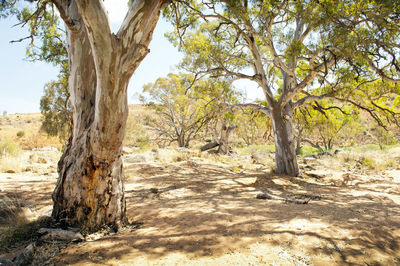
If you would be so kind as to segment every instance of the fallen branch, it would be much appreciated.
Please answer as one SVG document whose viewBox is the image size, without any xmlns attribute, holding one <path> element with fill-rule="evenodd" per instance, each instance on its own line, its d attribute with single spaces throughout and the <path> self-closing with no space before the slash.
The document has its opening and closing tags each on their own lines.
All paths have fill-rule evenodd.
<svg viewBox="0 0 400 266">
<path fill-rule="evenodd" d="M 44 235 L 40 237 L 43 240 L 51 240 L 70 241 L 80 241 L 84 240 L 84 238 L 81 233 L 68 230 L 56 229 L 46 228 L 42 228 L 38 230 L 38 233 Z"/>
<path fill-rule="evenodd" d="M 262 193 L 257 194 L 256 198 L 259 199 L 270 199 L 281 200 L 285 202 L 286 203 L 303 204 L 308 204 L 308 203 L 310 200 L 310 198 L 309 198 L 305 200 L 297 200 L 287 199 L 279 196 L 273 195 L 265 190 L 262 190 Z"/>
<path fill-rule="evenodd" d="M 206 151 L 208 150 L 216 147 L 219 146 L 219 143 L 215 142 L 212 142 L 208 143 L 200 148 L 201 151 Z"/>
</svg>

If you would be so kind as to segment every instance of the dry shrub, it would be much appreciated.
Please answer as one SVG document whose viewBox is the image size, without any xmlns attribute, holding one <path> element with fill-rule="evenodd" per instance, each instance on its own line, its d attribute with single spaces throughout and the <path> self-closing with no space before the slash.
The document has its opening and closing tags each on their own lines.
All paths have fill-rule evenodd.
<svg viewBox="0 0 400 266">
<path fill-rule="evenodd" d="M 59 149 L 62 147 L 62 143 L 61 143 L 59 138 L 57 137 L 53 137 L 49 136 L 45 133 L 40 131 L 34 133 L 30 132 L 29 137 L 23 139 L 22 144 L 21 142 L 21 147 L 26 150 L 31 150 L 35 148 L 41 148 L 51 146 L 51 147 L 55 147 Z"/>
<path fill-rule="evenodd" d="M 12 140 L 8 138 L 5 139 L 0 141 L 0 159 L 1 157 L 10 156 L 15 156 L 19 154 L 20 152 L 20 148 L 18 144 Z"/>
<path fill-rule="evenodd" d="M 376 171 L 382 171 L 393 168 L 397 167 L 400 162 L 400 148 L 393 148 L 389 150 L 379 150 L 357 151 L 359 150 L 352 151 L 348 151 L 342 152 L 328 159 L 325 167 L 331 168 L 335 168 L 340 169 L 344 166 L 350 169 L 358 169 Z"/>
</svg>

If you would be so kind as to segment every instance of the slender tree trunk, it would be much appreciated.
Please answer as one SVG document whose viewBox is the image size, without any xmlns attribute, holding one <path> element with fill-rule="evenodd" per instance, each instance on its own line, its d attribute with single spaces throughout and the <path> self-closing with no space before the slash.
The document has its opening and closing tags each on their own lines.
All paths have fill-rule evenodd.
<svg viewBox="0 0 400 266">
<path fill-rule="evenodd" d="M 275 150 L 276 172 L 280 174 L 287 174 L 293 176 L 299 176 L 299 170 L 297 162 L 295 146 L 294 139 L 292 116 L 292 109 L 289 102 L 283 109 L 275 108 L 271 109 L 271 115 L 273 128 L 274 132 Z"/>
<path fill-rule="evenodd" d="M 180 136 L 179 134 L 177 138 L 178 146 L 179 147 L 184 148 L 182 147 L 187 147 L 186 145 L 185 136 L 183 132 Z"/>
<path fill-rule="evenodd" d="M 81 227 L 83 231 L 90 232 L 98 229 L 105 225 L 117 226 L 126 222 L 126 207 L 123 182 L 123 169 L 121 156 L 122 144 L 125 134 L 126 122 L 128 113 L 127 96 L 127 88 L 130 78 L 137 67 L 149 51 L 147 47 L 150 42 L 154 28 L 158 20 L 159 14 L 163 1 L 155 0 L 138 0 L 131 4 L 130 9 L 117 35 L 111 33 L 106 13 L 102 1 L 96 0 L 87 1 L 77 0 L 73 1 L 59 1 L 55 2 L 67 26 L 68 49 L 70 61 L 70 74 L 69 85 L 73 115 L 73 132 L 64 153 L 60 159 L 58 167 L 59 177 L 52 197 L 54 204 L 52 216 L 63 224 Z"/>
</svg>

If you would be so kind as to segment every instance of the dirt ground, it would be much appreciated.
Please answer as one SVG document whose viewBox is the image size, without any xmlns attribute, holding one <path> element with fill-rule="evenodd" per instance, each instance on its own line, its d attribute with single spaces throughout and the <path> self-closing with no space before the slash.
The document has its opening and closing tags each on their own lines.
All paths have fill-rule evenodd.
<svg viewBox="0 0 400 266">
<path fill-rule="evenodd" d="M 189 159 L 180 162 L 166 163 L 157 162 L 129 164 L 126 168 L 126 187 L 127 213 L 130 221 L 143 223 L 138 230 L 128 230 L 89 241 L 71 244 L 54 257 L 52 261 L 55 265 L 348 265 L 400 265 L 400 170 L 389 170 L 368 175 L 345 170 L 337 171 L 315 168 L 308 172 L 303 169 L 303 177 L 291 177 L 271 174 L 266 167 L 258 166 L 252 170 L 236 169 L 222 163 L 204 162 Z M 35 213 L 48 214 L 51 210 L 51 195 L 56 179 L 56 174 L 40 175 L 29 173 L 0 173 L 0 193 L 15 193 L 28 202 Z M 262 190 L 289 199 L 307 200 L 309 204 L 296 204 L 270 199 L 256 199 L 256 195 Z"/>
</svg>

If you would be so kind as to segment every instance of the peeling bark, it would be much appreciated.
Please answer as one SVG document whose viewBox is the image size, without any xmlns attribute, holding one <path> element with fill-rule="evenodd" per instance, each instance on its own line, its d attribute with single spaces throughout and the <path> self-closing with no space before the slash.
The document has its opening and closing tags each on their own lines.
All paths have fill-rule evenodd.
<svg viewBox="0 0 400 266">
<path fill-rule="evenodd" d="M 73 115 L 73 131 L 66 148 L 58 164 L 59 177 L 52 197 L 54 204 L 52 215 L 55 219 L 65 225 L 81 227 L 84 232 L 94 231 L 105 225 L 117 226 L 126 222 L 126 207 L 123 182 L 122 149 L 122 142 L 124 137 L 128 112 L 127 95 L 127 86 L 134 71 L 147 54 L 149 45 L 154 28 L 158 20 L 163 1 L 149 0 L 137 0 L 132 3 L 125 20 L 118 35 L 111 33 L 106 12 L 101 1 L 97 0 L 86 1 L 82 0 L 68 1 L 54 1 L 67 27 L 68 49 L 70 61 L 70 74 L 69 85 Z"/>
<path fill-rule="evenodd" d="M 283 109 L 277 108 L 273 108 L 271 116 L 274 133 L 275 147 L 276 173 L 283 174 L 287 174 L 293 176 L 299 176 L 299 170 L 297 162 L 295 146 L 294 139 L 293 124 L 292 120 L 293 112 L 289 102 Z"/>
</svg>

